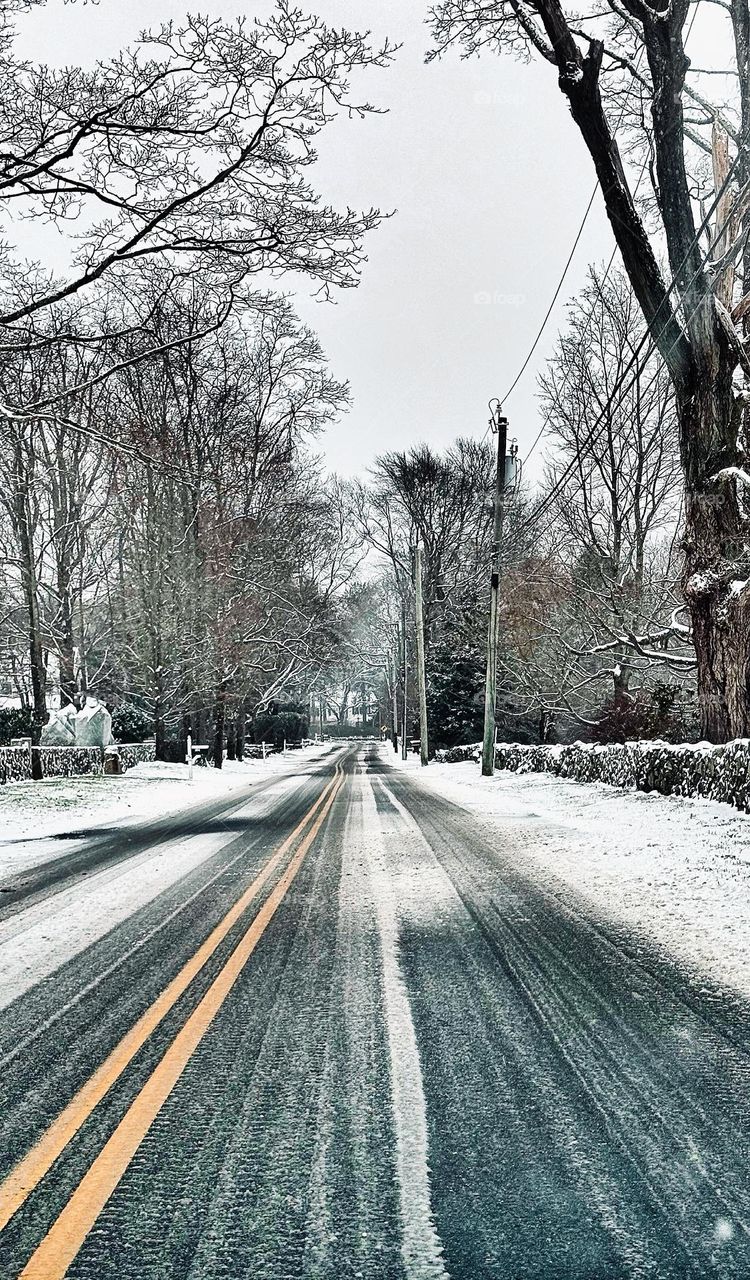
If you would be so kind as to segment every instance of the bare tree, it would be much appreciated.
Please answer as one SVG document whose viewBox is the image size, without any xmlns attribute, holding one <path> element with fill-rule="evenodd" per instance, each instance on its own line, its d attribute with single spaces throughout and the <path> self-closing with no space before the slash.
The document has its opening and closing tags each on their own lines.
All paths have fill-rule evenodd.
<svg viewBox="0 0 750 1280">
<path fill-rule="evenodd" d="M 336 31 L 280 0 L 268 20 L 227 22 L 197 16 L 144 33 L 134 47 L 90 70 L 39 66 L 15 60 L 8 36 L 0 57 L 0 208 L 7 218 L 38 216 L 83 229 L 82 244 L 64 277 L 28 285 L 26 274 L 4 250 L 5 291 L 0 318 L 7 326 L 83 289 L 124 264 L 164 255 L 219 287 L 259 271 L 276 273 L 292 269 L 314 278 L 324 288 L 356 284 L 361 259 L 361 237 L 379 221 L 377 212 L 339 214 L 320 202 L 305 176 L 315 158 L 314 139 L 340 110 L 360 115 L 372 108 L 349 99 L 349 75 L 363 68 L 386 65 L 392 53 L 388 46 L 374 51 L 358 33 Z"/>
<path fill-rule="evenodd" d="M 695 115 L 705 97 L 690 76 L 684 41 L 690 0 L 652 6 L 640 0 L 616 0 L 566 12 L 560 0 L 537 0 L 527 6 L 512 0 L 446 0 L 431 11 L 437 53 L 459 43 L 468 54 L 486 48 L 542 57 L 555 70 L 561 91 L 592 158 L 616 241 L 652 340 L 669 371 L 674 389 L 684 483 L 684 586 L 696 652 L 703 733 L 714 741 L 750 733 L 750 613 L 747 482 L 742 466 L 743 413 L 749 394 L 744 384 L 750 365 L 740 321 L 745 302 L 737 299 L 750 284 L 733 265 L 747 250 L 750 209 L 747 186 L 750 158 L 749 18 L 747 0 L 724 6 L 735 46 L 739 89 L 739 127 L 728 127 L 735 159 L 724 164 L 716 149 L 716 193 L 700 222 L 692 193 L 687 154 L 688 139 L 696 138 L 711 150 L 700 129 L 721 114 L 718 109 Z M 659 225 L 653 235 L 647 231 L 622 161 L 612 118 L 633 84 L 651 113 L 640 138 L 652 154 L 651 174 Z M 658 260 L 661 236 L 665 244 L 672 280 L 667 282 Z M 709 233 L 709 252 L 701 241 Z"/>
<path fill-rule="evenodd" d="M 54 653 L 60 665 L 62 700 L 71 700 L 85 685 L 86 628 L 83 602 L 91 603 L 104 578 L 100 555 L 107 536 L 105 514 L 111 458 L 94 445 L 88 430 L 105 415 L 106 388 L 98 386 L 67 404 L 68 389 L 100 364 L 103 351 L 42 340 L 28 345 L 0 363 L 0 394 L 6 399 L 41 400 L 53 390 L 61 406 L 60 416 L 54 419 L 41 414 L 9 418 L 0 446 L 0 501 L 7 512 L 5 576 L 19 603 L 14 614 L 19 634 L 23 633 L 24 664 L 29 676 L 36 734 L 46 718 L 46 653 Z M 64 307 L 49 311 L 45 328 L 51 337 L 61 326 L 69 330 L 72 322 Z"/>
<path fill-rule="evenodd" d="M 627 696 L 632 673 L 671 659 L 681 669 L 692 661 L 684 652 L 684 634 L 674 653 L 669 646 L 676 628 L 675 565 L 661 556 L 664 540 L 670 543 L 679 517 L 680 495 L 679 447 L 671 384 L 662 364 L 640 371 L 624 395 L 612 395 L 646 328 L 629 284 L 620 271 L 604 277 L 592 269 L 588 286 L 570 308 L 569 323 L 540 382 L 553 459 L 548 468 L 547 484 L 553 495 L 550 537 L 574 587 L 577 636 L 568 636 L 569 652 L 582 660 L 599 655 L 602 675 L 612 678 L 615 699 Z"/>
<path fill-rule="evenodd" d="M 382 456 L 375 462 L 372 485 L 358 488 L 358 519 L 362 534 L 388 571 L 392 594 L 400 601 L 410 600 L 411 547 L 418 538 L 424 549 L 424 587 L 428 696 L 441 708 L 434 727 L 437 741 L 460 741 L 476 720 L 483 686 L 487 619 L 486 587 L 493 527 L 492 512 L 495 465 L 493 443 L 459 439 L 443 454 L 438 454 L 427 445 Z M 523 499 L 517 491 L 507 502 L 507 534 L 502 553 L 506 567 L 523 556 L 526 543 Z M 462 703 L 460 712 L 450 704 L 456 699 Z"/>
<path fill-rule="evenodd" d="M 373 483 L 359 492 L 360 525 L 372 548 L 389 562 L 399 594 L 408 593 L 411 572 L 410 548 L 417 539 L 424 548 L 424 589 L 427 633 L 434 615 L 474 590 L 478 568 L 485 562 L 491 531 L 489 500 L 494 465 L 491 445 L 460 439 L 443 457 L 424 444 L 405 452 L 395 452 L 379 456 L 373 469 Z"/>
<path fill-rule="evenodd" d="M 345 528 L 334 490 L 323 485 L 308 448 L 320 430 L 348 404 L 348 389 L 329 375 L 318 341 L 293 315 L 287 303 L 256 294 L 222 330 L 124 368 L 117 377 L 119 438 L 155 460 L 144 487 L 138 462 L 119 467 L 118 508 L 123 534 L 118 573 L 123 608 L 116 609 L 118 645 L 123 653 L 121 683 L 128 682 L 156 717 L 160 752 L 190 724 L 195 738 L 205 740 L 212 722 L 215 762 L 220 766 L 227 727 L 242 739 L 244 717 L 321 661 L 327 647 L 321 636 L 331 598 L 354 571 L 362 550 Z M 154 336 L 163 345 L 171 331 L 202 330 L 200 295 L 190 286 L 156 314 Z"/>
</svg>

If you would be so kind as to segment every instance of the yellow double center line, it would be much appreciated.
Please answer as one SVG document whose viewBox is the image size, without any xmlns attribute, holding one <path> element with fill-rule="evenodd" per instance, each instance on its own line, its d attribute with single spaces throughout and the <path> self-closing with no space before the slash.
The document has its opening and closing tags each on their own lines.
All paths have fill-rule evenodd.
<svg viewBox="0 0 750 1280">
<path fill-rule="evenodd" d="M 184 967 L 104 1061 L 0 1187 L 0 1231 L 34 1190 L 164 1017 L 169 1012 L 283 860 L 313 818 L 313 823 L 278 881 L 220 971 L 164 1055 L 19 1276 L 17 1280 L 61 1280 L 201 1040 L 236 981 L 295 878 L 345 779 L 340 765 L 336 766 L 335 776 L 251 884 Z"/>
</svg>

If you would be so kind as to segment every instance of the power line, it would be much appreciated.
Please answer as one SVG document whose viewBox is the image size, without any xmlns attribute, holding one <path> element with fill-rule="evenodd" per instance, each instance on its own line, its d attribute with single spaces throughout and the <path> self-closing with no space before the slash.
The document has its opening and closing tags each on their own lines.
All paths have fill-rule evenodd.
<svg viewBox="0 0 750 1280">
<path fill-rule="evenodd" d="M 510 387 L 501 399 L 501 404 L 505 403 L 520 381 L 533 355 L 546 327 L 561 291 L 574 256 L 582 235 L 590 212 L 599 188 L 598 181 L 593 189 L 577 233 L 551 301 L 544 317 L 526 357 Z"/>
<path fill-rule="evenodd" d="M 505 398 L 510 394 L 517 384 L 526 368 L 547 324 L 564 281 L 599 186 L 598 181 L 593 191 L 577 236 L 551 303 L 530 351 L 523 365 Z M 527 462 L 548 427 L 550 421 L 549 414 L 544 420 L 531 446 L 523 459 L 523 465 Z M 701 0 L 696 0 L 695 6 L 684 42 L 686 48 L 693 28 Z M 616 243 L 602 278 L 602 287 L 606 284 L 617 253 Z M 648 166 L 648 160 L 644 160 L 633 193 L 633 199 L 637 194 Z M 622 123 L 628 98 L 633 88 L 631 84 L 613 134 L 614 139 Z M 593 304 L 584 328 L 586 335 L 594 313 Z M 637 71 L 644 51 L 642 46 L 635 67 Z"/>
<path fill-rule="evenodd" d="M 517 374 L 506 393 L 501 399 L 501 404 L 505 403 L 520 381 L 543 335 L 565 281 L 600 186 L 598 180 L 594 186 L 570 251 L 550 303 L 530 348 Z M 633 88 L 631 84 L 620 111 L 619 117 L 613 133 L 614 140 L 623 120 L 629 96 Z M 636 72 L 644 51 L 641 47 L 636 65 Z M 608 274 L 614 255 L 614 251 L 607 269 Z"/>
<path fill-rule="evenodd" d="M 620 404 L 624 395 L 635 383 L 641 371 L 655 350 L 671 321 L 671 315 L 656 337 L 651 339 L 650 331 L 646 329 L 630 359 L 589 431 L 581 447 L 587 449 L 598 436 L 598 428 L 613 405 L 618 392 Z M 726 177 L 694 236 L 679 267 L 675 272 L 660 304 L 660 309 L 668 299 L 676 284 L 676 278 L 699 241 L 733 176 L 745 148 L 741 147 L 727 173 Z M 537 509 L 521 527 L 522 533 L 549 508 L 576 465 L 574 458 L 556 482 L 549 494 L 543 498 Z M 721 236 L 717 236 L 709 245 L 700 263 L 685 286 L 685 291 L 690 287 L 706 264 Z M 649 347 L 640 369 L 637 369 L 626 389 L 623 384 L 628 373 L 638 362 L 641 351 L 648 341 Z M 728 216 L 731 216 L 748 189 L 744 188 L 734 200 Z M 652 386 L 659 373 L 658 369 L 645 390 Z M 679 338 L 675 340 L 668 354 L 672 352 Z M 701 304 L 702 299 L 693 310 L 693 316 Z"/>
<path fill-rule="evenodd" d="M 534 451 L 550 423 L 549 413 L 545 418 L 532 444 L 523 459 L 524 465 Z M 605 287 L 617 253 L 617 246 L 615 246 L 609 259 L 603 276 L 601 280 L 600 291 Z M 588 335 L 589 327 L 594 315 L 595 305 L 592 306 L 586 319 L 583 333 L 584 337 Z M 636 195 L 646 168 L 645 162 L 634 189 L 634 196 Z"/>
</svg>

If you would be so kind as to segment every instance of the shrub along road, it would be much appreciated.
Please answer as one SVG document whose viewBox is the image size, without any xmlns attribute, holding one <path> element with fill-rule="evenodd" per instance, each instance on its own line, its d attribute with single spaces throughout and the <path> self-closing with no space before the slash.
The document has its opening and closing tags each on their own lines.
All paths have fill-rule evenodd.
<svg viewBox="0 0 750 1280">
<path fill-rule="evenodd" d="M 744 1009 L 715 1002 L 654 950 L 607 931 L 533 879 L 523 852 L 537 831 L 520 820 L 496 849 L 477 820 L 387 765 L 374 750 L 340 748 L 250 804 L 247 794 L 190 813 L 190 821 L 227 838 L 181 878 L 28 990 L 0 1014 L 0 1085 L 4 1126 L 0 1143 L 0 1275 L 108 1280 L 237 1280 L 241 1277 L 560 1278 L 743 1276 L 750 1274 L 749 1039 Z M 90 845 L 86 891 L 111 862 L 116 833 Z M 169 833 L 151 827 L 138 846 L 156 849 Z M 63 875 L 42 890 L 52 897 L 71 888 Z M 20 923 L 33 906 L 18 899 L 11 907 Z"/>
</svg>

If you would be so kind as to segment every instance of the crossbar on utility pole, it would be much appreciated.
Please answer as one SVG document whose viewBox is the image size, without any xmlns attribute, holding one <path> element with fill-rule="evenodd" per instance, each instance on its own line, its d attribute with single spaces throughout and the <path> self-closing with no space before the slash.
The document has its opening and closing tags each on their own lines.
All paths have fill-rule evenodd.
<svg viewBox="0 0 750 1280">
<path fill-rule="evenodd" d="M 417 658 L 420 729 L 420 759 L 422 767 L 429 764 L 427 712 L 423 603 L 422 590 L 422 548 L 418 543 L 414 550 L 414 574 Z"/>
<path fill-rule="evenodd" d="M 503 415 L 500 403 L 495 403 L 489 425 L 497 435 L 497 452 L 494 506 L 494 521 L 490 573 L 490 607 L 487 640 L 487 654 L 482 761 L 482 776 L 493 776 L 495 766 L 495 717 L 497 677 L 498 610 L 500 555 L 503 528 L 507 433 L 508 421 Z"/>
</svg>

